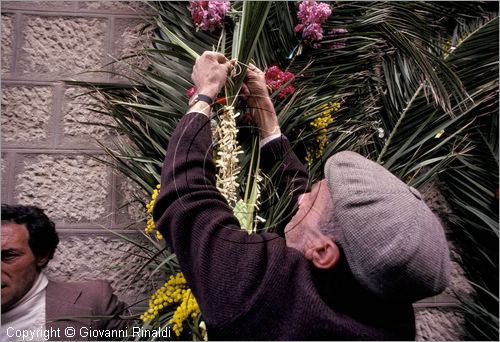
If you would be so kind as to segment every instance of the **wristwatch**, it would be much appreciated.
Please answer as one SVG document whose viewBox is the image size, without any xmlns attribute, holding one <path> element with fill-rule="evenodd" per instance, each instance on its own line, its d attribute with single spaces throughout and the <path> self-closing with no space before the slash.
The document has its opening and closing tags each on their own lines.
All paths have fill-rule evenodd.
<svg viewBox="0 0 500 342">
<path fill-rule="evenodd" d="M 194 94 L 190 99 L 188 103 L 188 104 L 190 107 L 196 104 L 197 102 L 201 101 L 205 102 L 211 106 L 213 103 L 213 99 L 209 96 L 202 94 Z"/>
</svg>

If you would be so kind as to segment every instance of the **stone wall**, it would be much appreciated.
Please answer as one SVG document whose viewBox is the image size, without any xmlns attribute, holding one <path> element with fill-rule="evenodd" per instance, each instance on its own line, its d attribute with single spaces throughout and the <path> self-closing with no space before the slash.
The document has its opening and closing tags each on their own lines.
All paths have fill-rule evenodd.
<svg viewBox="0 0 500 342">
<path fill-rule="evenodd" d="M 119 232 L 129 238 L 140 239 L 144 223 L 132 224 L 144 214 L 143 208 L 135 206 L 135 215 L 128 215 L 132 210 L 121 208 L 130 196 L 125 190 L 132 186 L 107 165 L 91 157 L 106 158 L 99 144 L 109 145 L 115 134 L 113 129 L 88 124 L 89 122 L 112 123 L 110 119 L 91 110 L 97 108 L 98 101 L 90 96 L 76 96 L 84 93 L 83 89 L 65 84 L 62 80 L 122 81 L 109 73 L 82 73 L 94 70 L 119 71 L 124 68 L 118 64 L 110 64 L 114 59 L 137 50 L 146 44 L 148 36 L 139 32 L 151 17 L 149 7 L 142 2 L 126 1 L 2 1 L 1 6 L 1 58 L 2 86 L 1 108 L 2 168 L 2 203 L 32 204 L 42 207 L 56 223 L 61 240 L 54 259 L 49 264 L 47 271 L 50 277 L 60 280 L 77 281 L 89 279 L 108 279 L 121 299 L 131 303 L 148 296 L 156 278 L 150 278 L 150 271 L 139 272 L 139 281 L 133 278 L 145 261 L 143 250 L 115 235 Z"/>
<path fill-rule="evenodd" d="M 159 281 L 149 270 L 139 271 L 144 261 L 144 251 L 116 235 L 116 233 L 138 240 L 144 224 L 134 224 L 144 213 L 141 207 L 122 208 L 132 198 L 133 186 L 118 175 L 105 164 L 90 157 L 105 157 L 98 143 L 108 144 L 115 133 L 112 129 L 86 124 L 90 122 L 113 123 L 109 119 L 90 110 L 98 101 L 90 96 L 76 97 L 83 89 L 66 85 L 62 80 L 122 81 L 111 74 L 101 73 L 81 73 L 90 70 L 122 71 L 123 66 L 107 64 L 115 58 L 130 53 L 147 43 L 147 34 L 141 34 L 140 30 L 149 17 L 147 6 L 140 2 L 116 1 L 89 2 L 85 1 L 37 1 L 25 2 L 3 1 L 1 5 L 1 42 L 2 46 L 1 61 L 2 92 L 1 109 L 2 203 L 34 204 L 46 209 L 50 217 L 56 221 L 61 242 L 55 257 L 48 266 L 48 276 L 61 280 L 76 281 L 92 279 L 108 279 L 121 299 L 131 303 L 147 297 L 154 283 Z M 458 340 L 463 336 L 463 317 L 459 312 L 455 294 L 468 295 L 472 293 L 458 263 L 460 256 L 453 250 L 453 281 L 448 290 L 440 296 L 427 299 L 416 304 L 418 340 Z M 430 205 L 437 211 L 446 211 L 446 201 L 432 187 L 423 191 Z"/>
</svg>

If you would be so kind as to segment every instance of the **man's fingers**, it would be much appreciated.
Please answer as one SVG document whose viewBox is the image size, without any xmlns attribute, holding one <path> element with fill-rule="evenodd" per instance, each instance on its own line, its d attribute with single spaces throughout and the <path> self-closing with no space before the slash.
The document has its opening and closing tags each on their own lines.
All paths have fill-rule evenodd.
<svg viewBox="0 0 500 342">
<path fill-rule="evenodd" d="M 247 76 L 246 74 L 247 79 L 249 78 L 256 79 L 260 77 L 264 74 L 261 70 L 254 65 L 250 63 L 248 68 L 247 69 Z"/>
<path fill-rule="evenodd" d="M 227 62 L 226 63 L 226 64 L 231 71 L 235 66 L 237 64 L 237 60 L 236 59 L 232 59 Z"/>
<path fill-rule="evenodd" d="M 251 63 L 249 63 L 249 70 L 250 70 L 256 73 L 260 73 L 262 72 L 258 67 Z"/>
<path fill-rule="evenodd" d="M 200 57 L 212 59 L 216 59 L 218 54 L 217 52 L 209 51 L 204 51 Z"/>
<path fill-rule="evenodd" d="M 219 53 L 213 53 L 216 55 L 214 56 L 217 62 L 221 64 L 225 64 L 226 62 L 230 62 L 229 61 L 223 54 Z"/>
<path fill-rule="evenodd" d="M 257 74 L 255 70 L 256 69 L 251 69 L 250 67 L 248 68 L 247 69 L 246 79 L 253 78 L 255 78 Z"/>
<path fill-rule="evenodd" d="M 241 88 L 241 94 L 245 97 L 251 94 L 250 93 L 248 86 L 245 84 L 243 84 Z"/>
<path fill-rule="evenodd" d="M 202 55 L 197 58 L 196 62 L 198 62 L 200 58 L 205 59 L 212 60 L 210 61 L 215 61 L 220 64 L 224 64 L 230 61 L 223 55 L 223 54 L 215 52 L 209 51 L 204 51 Z"/>
<path fill-rule="evenodd" d="M 230 70 L 232 70 L 236 64 L 236 60 L 234 59 L 232 60 L 230 60 L 225 63 L 225 66 Z"/>
</svg>

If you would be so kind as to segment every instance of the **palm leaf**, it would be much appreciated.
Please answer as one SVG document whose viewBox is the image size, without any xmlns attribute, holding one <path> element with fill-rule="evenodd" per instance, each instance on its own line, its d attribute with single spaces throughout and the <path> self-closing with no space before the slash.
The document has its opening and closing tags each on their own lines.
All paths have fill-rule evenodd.
<svg viewBox="0 0 500 342">
<path fill-rule="evenodd" d="M 331 2 L 333 12 L 326 24 L 326 28 L 347 28 L 348 32 L 339 37 L 327 38 L 322 49 L 305 47 L 292 30 L 297 23 L 295 3 L 245 1 L 232 4 L 236 12 L 227 18 L 224 31 L 216 34 L 195 31 L 185 2 L 151 2 L 157 14 L 157 28 L 151 47 L 139 53 L 150 62 L 146 69 L 130 64 L 131 74 L 126 78 L 131 84 L 93 84 L 91 88 L 103 98 L 104 114 L 115 118 L 115 128 L 129 140 L 129 144 L 118 142 L 113 149 L 107 148 L 115 167 L 150 192 L 157 184 L 165 149 L 177 121 L 187 109 L 185 91 L 191 87 L 191 71 L 194 59 L 205 50 L 222 51 L 227 57 L 236 56 L 241 63 L 241 72 L 225 92 L 234 101 L 245 74 L 245 65 L 252 61 L 263 69 L 274 64 L 295 74 L 296 92 L 284 100 L 277 99 L 278 90 L 273 95 L 280 125 L 299 157 L 304 158 L 304 152 L 321 133 L 311 128 L 311 122 L 321 114 L 321 107 L 331 102 L 340 102 L 341 108 L 334 114 L 334 122 L 327 127 L 326 135 L 330 140 L 321 157 L 310 166 L 311 179 L 321 179 L 325 160 L 340 150 L 352 150 L 378 161 L 409 184 L 420 186 L 438 176 L 445 183 L 449 200 L 456 213 L 448 218 L 471 257 L 465 268 L 477 284 L 483 288 L 474 304 L 464 304 L 464 310 L 481 318 L 471 324 L 474 335 L 486 338 L 498 336 L 498 311 L 494 308 L 498 293 L 498 213 L 492 206 L 498 186 L 498 5 L 485 2 Z M 268 220 L 259 228 L 279 231 L 287 219 L 290 196 L 278 197 L 272 190 L 278 175 L 271 172 L 262 184 L 263 191 L 270 194 L 257 213 Z M 241 184 L 251 190 L 254 165 L 249 152 L 240 160 L 244 171 L 240 174 Z M 241 142 L 246 151 L 252 150 L 252 139 L 242 137 Z M 345 42 L 345 48 L 331 49 L 327 44 Z M 249 128 L 250 136 L 256 134 Z"/>
</svg>

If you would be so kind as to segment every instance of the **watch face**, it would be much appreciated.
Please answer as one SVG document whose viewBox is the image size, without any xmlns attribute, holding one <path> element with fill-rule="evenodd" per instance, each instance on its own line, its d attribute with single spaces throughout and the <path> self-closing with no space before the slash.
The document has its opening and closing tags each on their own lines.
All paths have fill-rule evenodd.
<svg viewBox="0 0 500 342">
<path fill-rule="evenodd" d="M 194 104 L 198 102 L 197 96 L 198 98 L 198 92 L 195 92 L 190 98 L 188 102 L 188 104 L 190 107 L 194 105 Z"/>
</svg>

